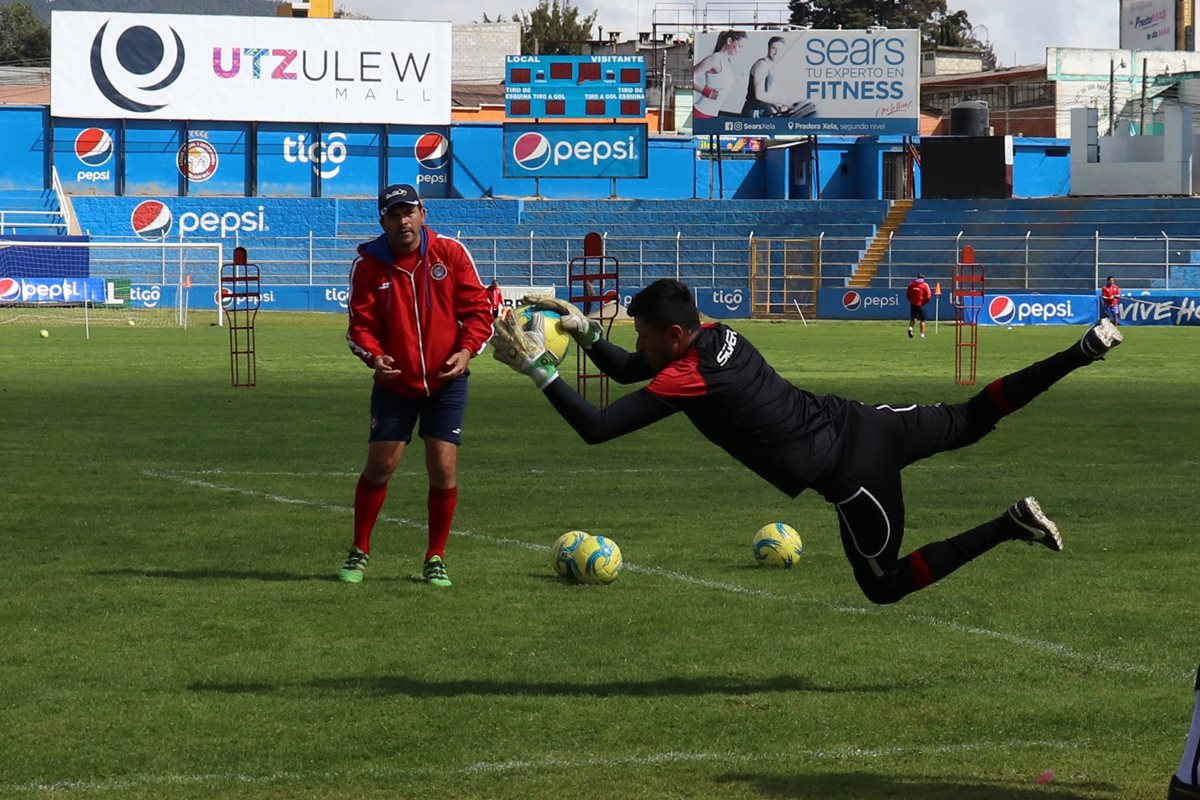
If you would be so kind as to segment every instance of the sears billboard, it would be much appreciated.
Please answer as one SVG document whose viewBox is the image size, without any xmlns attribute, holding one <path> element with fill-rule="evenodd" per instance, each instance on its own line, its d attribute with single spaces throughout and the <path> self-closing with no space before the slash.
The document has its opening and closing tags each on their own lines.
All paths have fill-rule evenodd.
<svg viewBox="0 0 1200 800">
<path fill-rule="evenodd" d="M 920 60 L 920 36 L 917 30 L 880 30 L 710 31 L 696 34 L 693 71 L 693 131 L 698 134 L 781 135 L 913 135 L 918 133 Z"/>
<path fill-rule="evenodd" d="M 502 130 L 503 174 L 505 178 L 645 178 L 647 173 L 648 136 L 646 124 L 581 125 L 577 124 L 506 124 Z"/>
</svg>

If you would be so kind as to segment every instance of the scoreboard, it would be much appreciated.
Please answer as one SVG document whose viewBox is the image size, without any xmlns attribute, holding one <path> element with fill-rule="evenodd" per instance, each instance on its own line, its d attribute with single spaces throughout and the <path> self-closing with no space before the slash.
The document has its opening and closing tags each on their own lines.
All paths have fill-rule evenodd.
<svg viewBox="0 0 1200 800">
<path fill-rule="evenodd" d="M 553 118 L 640 118 L 645 116 L 646 65 L 644 56 L 624 55 L 594 55 L 590 56 L 507 56 L 506 61 L 506 80 L 505 95 L 506 117 L 516 119 Z"/>
</svg>

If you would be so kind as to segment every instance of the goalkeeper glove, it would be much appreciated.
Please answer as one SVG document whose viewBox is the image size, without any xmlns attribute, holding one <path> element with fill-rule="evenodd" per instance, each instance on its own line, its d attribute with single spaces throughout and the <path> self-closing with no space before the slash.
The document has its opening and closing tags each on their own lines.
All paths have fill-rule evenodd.
<svg viewBox="0 0 1200 800">
<path fill-rule="evenodd" d="M 546 352 L 541 342 L 522 329 L 515 315 L 510 314 L 494 320 L 492 341 L 494 358 L 518 372 L 530 377 L 538 388 L 543 390 L 558 377 L 558 372 L 552 355 Z"/>
<path fill-rule="evenodd" d="M 568 333 L 579 346 L 586 350 L 591 348 L 601 338 L 601 327 L 599 323 L 589 319 L 573 305 L 550 296 L 538 295 L 527 295 L 521 301 L 543 311 L 552 311 L 559 315 L 562 328 Z"/>
</svg>

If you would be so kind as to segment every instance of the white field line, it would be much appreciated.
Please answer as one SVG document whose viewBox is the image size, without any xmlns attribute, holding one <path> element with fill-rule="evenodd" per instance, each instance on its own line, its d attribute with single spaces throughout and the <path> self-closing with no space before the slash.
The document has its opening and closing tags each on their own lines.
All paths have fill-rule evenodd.
<svg viewBox="0 0 1200 800">
<path fill-rule="evenodd" d="M 928 615 L 906 613 L 901 616 L 907 621 L 967 635 L 993 639 L 1108 671 L 1162 677 L 1174 682 L 1191 680 L 1191 673 L 1177 674 L 1159 665 L 1126 662 L 1109 658 L 1097 653 L 1086 653 L 1058 643 L 959 623 Z M 681 572 L 624 561 L 623 569 L 661 577 L 702 588 L 768 600 L 818 605 L 839 613 L 863 615 L 885 613 L 876 607 L 845 605 L 821 599 L 781 593 L 696 577 Z M 352 507 L 331 503 L 284 496 L 245 487 L 223 485 L 199 478 L 158 470 L 142 470 L 144 475 L 175 481 L 192 487 L 259 498 L 283 504 L 306 506 L 344 515 L 353 515 Z M 454 528 L 453 535 L 548 553 L 549 546 L 515 539 Z M 382 514 L 379 519 L 393 524 L 424 530 L 426 523 Z M 895 616 L 895 610 L 887 612 Z"/>
<path fill-rule="evenodd" d="M 908 747 L 852 748 L 830 750 L 810 749 L 775 754 L 719 752 L 665 752 L 623 757 L 593 757 L 566 759 L 519 759 L 497 762 L 479 762 L 453 767 L 424 768 L 408 766 L 381 769 L 375 767 L 311 772 L 281 771 L 258 775 L 240 773 L 174 774 L 147 775 L 91 781 L 82 780 L 0 785 L 0 794 L 9 795 L 42 792 L 100 792 L 139 789 L 149 786 L 213 784 L 261 784 L 307 782 L 329 782 L 368 778 L 391 778 L 426 773 L 474 775 L 524 771 L 558 771 L 569 768 L 611 767 L 637 767 L 700 762 L 731 763 L 787 763 L 794 760 L 864 762 L 877 759 L 906 758 L 979 752 L 1007 752 L 1027 750 L 1070 750 L 1089 746 L 1088 740 L 1030 742 L 1026 741 L 984 742 Z"/>
<path fill-rule="evenodd" d="M 603 474 L 638 474 L 661 473 L 665 474 L 742 471 L 729 466 L 716 465 L 703 467 L 638 468 L 601 469 L 593 468 L 541 469 L 533 468 L 511 471 L 506 470 L 506 474 L 513 473 L 538 475 L 545 474 L 578 475 Z M 174 475 L 210 476 L 264 476 L 305 478 L 310 477 L 357 477 L 361 470 L 303 471 L 276 471 L 230 470 L 222 468 L 209 468 L 197 470 L 175 470 L 170 473 Z M 393 475 L 400 476 L 425 475 L 424 467 L 415 467 L 411 469 L 397 469 Z M 457 471 L 461 474 L 494 474 L 493 470 L 465 468 L 460 466 Z"/>
</svg>

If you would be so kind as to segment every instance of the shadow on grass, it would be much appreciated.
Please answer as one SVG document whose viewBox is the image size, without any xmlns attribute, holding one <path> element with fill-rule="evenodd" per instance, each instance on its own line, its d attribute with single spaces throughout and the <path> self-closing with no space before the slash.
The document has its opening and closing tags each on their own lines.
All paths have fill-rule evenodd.
<svg viewBox="0 0 1200 800">
<path fill-rule="evenodd" d="M 613 696 L 642 697 L 722 695 L 736 696 L 767 693 L 802 692 L 838 694 L 843 693 L 884 693 L 904 688 L 895 684 L 872 684 L 839 686 L 817 685 L 801 676 L 781 675 L 773 677 L 753 679 L 722 677 L 671 677 L 645 681 L 611 681 L 591 683 L 576 681 L 550 682 L 532 682 L 474 679 L 435 681 L 396 676 L 338 678 L 320 678 L 296 684 L 212 683 L 194 683 L 187 686 L 190 691 L 237 694 L 262 693 L 296 689 L 313 689 L 323 691 L 346 691 L 379 695 L 403 695 L 413 697 L 504 696 L 573 696 L 606 697 Z"/>
<path fill-rule="evenodd" d="M 1096 800 L 1100 798 L 1120 798 L 1123 792 L 1115 785 L 1093 781 L 1037 784 L 1035 776 L 1031 776 L 1027 784 L 1001 781 L 993 782 L 928 778 L 910 778 L 880 773 L 851 772 L 847 773 L 806 773 L 793 776 L 771 776 L 744 774 L 727 774 L 715 778 L 719 783 L 743 785 L 762 797 L 792 800 L 884 800 L 893 798 L 899 800 Z"/>
</svg>

